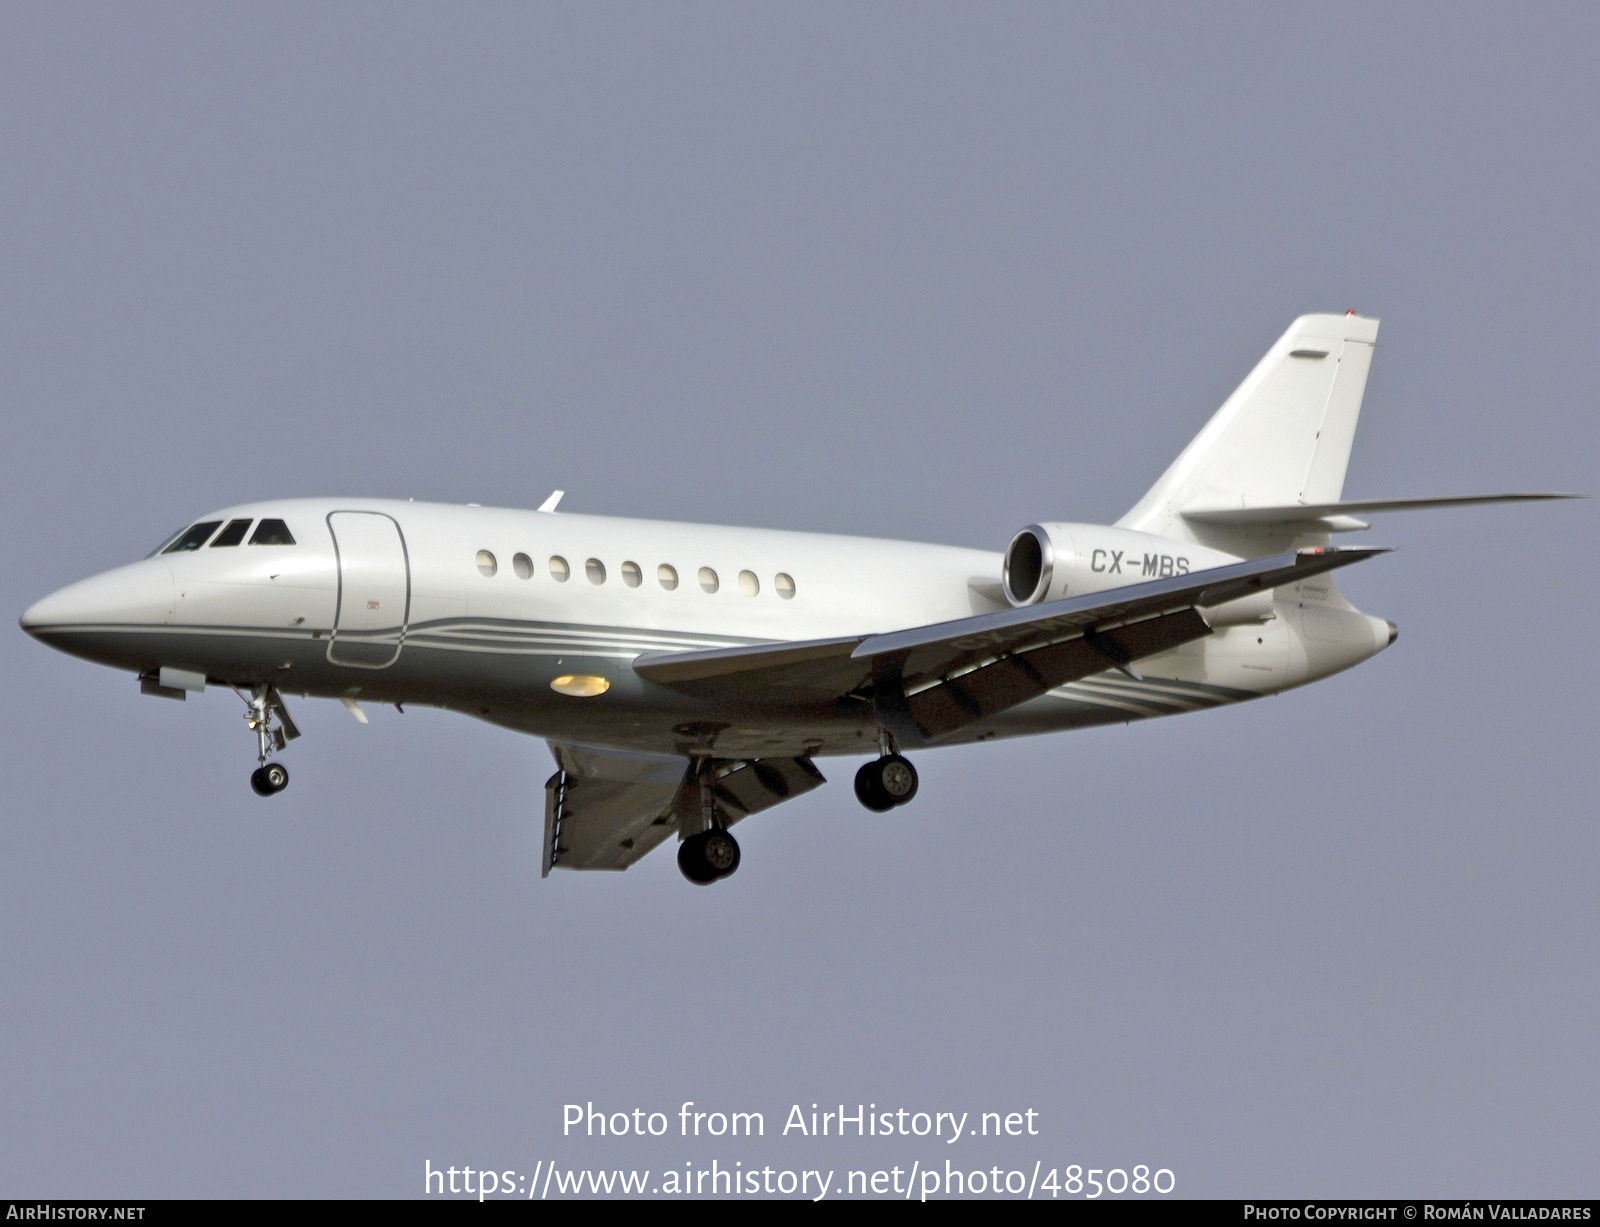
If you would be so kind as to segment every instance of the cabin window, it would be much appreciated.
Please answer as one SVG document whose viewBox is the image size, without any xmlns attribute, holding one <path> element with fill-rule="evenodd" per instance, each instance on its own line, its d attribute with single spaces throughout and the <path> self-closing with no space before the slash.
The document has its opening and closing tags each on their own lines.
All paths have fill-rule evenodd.
<svg viewBox="0 0 1600 1227">
<path fill-rule="evenodd" d="M 280 545 L 291 546 L 296 543 L 285 522 L 280 519 L 262 519 L 248 542 L 252 545 Z"/>
<path fill-rule="evenodd" d="M 793 598 L 796 590 L 793 578 L 785 573 L 780 573 L 775 576 L 774 583 L 774 588 L 779 598 L 787 600 Z"/>
<path fill-rule="evenodd" d="M 742 594 L 748 597 L 756 597 L 760 591 L 760 584 L 756 575 L 752 571 L 744 570 L 739 573 L 739 584 Z"/>
<path fill-rule="evenodd" d="M 222 521 L 206 521 L 194 525 L 182 534 L 162 552 L 169 553 L 193 551 L 200 549 L 211 536 L 221 525 Z"/>
<path fill-rule="evenodd" d="M 479 550 L 476 555 L 476 565 L 481 574 L 487 577 L 493 577 L 497 571 L 497 561 L 494 554 L 487 550 Z"/>
<path fill-rule="evenodd" d="M 642 582 L 642 573 L 638 564 L 631 561 L 625 561 L 621 566 L 621 575 L 624 583 L 631 588 L 638 588 Z"/>
<path fill-rule="evenodd" d="M 560 556 L 551 556 L 548 562 L 548 566 L 552 577 L 558 582 L 566 582 L 570 575 L 570 569 L 566 560 Z"/>
<path fill-rule="evenodd" d="M 585 564 L 585 569 L 587 577 L 592 584 L 600 585 L 606 581 L 606 568 L 600 560 L 591 557 Z"/>
<path fill-rule="evenodd" d="M 719 587 L 719 580 L 716 572 L 710 567 L 701 567 L 698 572 L 698 579 L 701 587 L 707 594 L 717 592 Z"/>
<path fill-rule="evenodd" d="M 513 556 L 513 569 L 518 578 L 525 580 L 531 578 L 534 568 L 530 557 L 524 553 L 519 552 Z"/>
<path fill-rule="evenodd" d="M 211 548 L 238 546 L 243 540 L 252 522 L 249 518 L 231 520 L 211 543 Z"/>
<path fill-rule="evenodd" d="M 675 590 L 679 582 L 677 571 L 673 566 L 664 563 L 659 565 L 657 571 L 658 581 L 664 590 Z"/>
</svg>

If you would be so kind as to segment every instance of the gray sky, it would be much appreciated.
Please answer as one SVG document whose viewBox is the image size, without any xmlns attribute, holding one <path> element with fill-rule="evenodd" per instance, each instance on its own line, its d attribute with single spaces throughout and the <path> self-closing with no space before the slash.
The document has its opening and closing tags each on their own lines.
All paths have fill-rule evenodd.
<svg viewBox="0 0 1600 1227">
<path fill-rule="evenodd" d="M 1030 520 L 1113 520 L 1138 497 L 1297 313 L 1354 308 L 1385 321 L 1345 492 L 1351 497 L 1599 487 L 1596 11 L 1590 6 L 1213 6 L 54 6 L 0 12 L 0 476 L 8 617 L 59 585 L 139 556 L 197 512 L 250 498 L 341 493 L 533 506 L 559 485 L 571 510 L 897 536 L 998 549 Z M 690 888 L 666 851 L 621 875 L 537 874 L 545 746 L 456 716 L 378 711 L 364 729 L 333 703 L 300 703 L 291 789 L 268 803 L 248 791 L 253 746 L 231 694 L 158 704 L 127 678 L 1 633 L 0 1193 L 16 1195 L 413 1195 L 434 1166 L 765 1164 L 850 1169 L 934 1162 L 1170 1167 L 1187 1195 L 1595 1195 L 1600 992 L 1596 982 L 1595 506 L 1573 504 L 1384 518 L 1363 540 L 1403 547 L 1340 580 L 1355 603 L 1402 626 L 1397 647 L 1350 673 L 1275 700 L 1132 727 L 923 754 L 917 803 L 886 817 L 859 808 L 844 759 L 822 763 L 831 786 L 739 826 L 744 867 L 712 890 Z M 564 1102 L 673 1111 L 684 1101 L 765 1113 L 772 1136 L 792 1102 L 1040 1112 L 1040 1137 L 1001 1144 L 562 1141 Z"/>
</svg>

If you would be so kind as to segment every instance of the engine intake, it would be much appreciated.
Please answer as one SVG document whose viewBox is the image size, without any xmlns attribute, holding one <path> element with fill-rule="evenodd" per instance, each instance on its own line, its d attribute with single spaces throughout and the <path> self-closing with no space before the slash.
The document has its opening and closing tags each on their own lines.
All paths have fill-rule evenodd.
<svg viewBox="0 0 1600 1227">
<path fill-rule="evenodd" d="M 1050 587 L 1054 568 L 1054 557 L 1049 533 L 1042 526 L 1032 525 L 1018 532 L 1010 542 L 1004 557 L 1003 584 L 1007 599 L 1015 607 L 1033 604 L 1043 599 Z"/>
</svg>

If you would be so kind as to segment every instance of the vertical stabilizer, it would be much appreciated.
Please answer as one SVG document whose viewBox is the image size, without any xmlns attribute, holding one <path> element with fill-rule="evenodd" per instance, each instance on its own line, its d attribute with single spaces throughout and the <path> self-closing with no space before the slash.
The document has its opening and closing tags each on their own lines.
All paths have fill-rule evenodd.
<svg viewBox="0 0 1600 1227">
<path fill-rule="evenodd" d="M 1258 551 L 1243 535 L 1212 527 L 1199 528 L 1185 521 L 1182 512 L 1194 510 L 1337 502 L 1341 495 L 1363 395 L 1380 322 L 1355 315 L 1307 315 L 1296 320 L 1138 504 L 1117 525 L 1175 538 L 1197 540 L 1247 555 Z M 1240 535 L 1241 541 L 1224 541 L 1221 537 Z"/>
</svg>

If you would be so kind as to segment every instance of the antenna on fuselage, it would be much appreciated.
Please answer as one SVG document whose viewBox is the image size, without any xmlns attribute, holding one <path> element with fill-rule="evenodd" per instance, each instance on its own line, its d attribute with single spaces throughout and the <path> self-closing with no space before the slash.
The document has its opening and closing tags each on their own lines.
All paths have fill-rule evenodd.
<svg viewBox="0 0 1600 1227">
<path fill-rule="evenodd" d="M 553 492 L 537 510 L 543 512 L 554 514 L 559 503 L 564 495 L 564 491 L 558 489 Z"/>
</svg>

